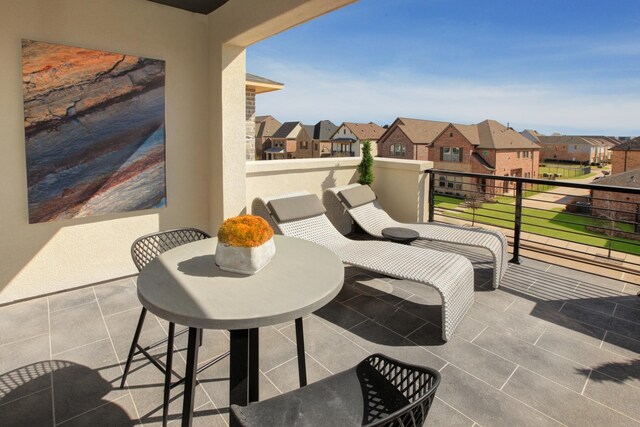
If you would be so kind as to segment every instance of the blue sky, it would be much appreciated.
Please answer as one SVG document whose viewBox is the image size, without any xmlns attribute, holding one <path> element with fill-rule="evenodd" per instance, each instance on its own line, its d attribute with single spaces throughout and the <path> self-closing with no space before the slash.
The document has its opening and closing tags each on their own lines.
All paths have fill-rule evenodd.
<svg viewBox="0 0 640 427">
<path fill-rule="evenodd" d="M 424 0 L 361 0 L 350 5 L 252 46 L 247 50 L 247 71 L 285 83 L 282 91 L 257 96 L 257 114 L 272 114 L 280 121 L 299 120 L 311 124 L 321 120 L 390 123 L 399 116 L 474 124 L 490 117 L 517 129 L 532 128 L 544 133 L 630 135 L 640 135 L 640 0 L 520 0 L 502 1 Z"/>
</svg>

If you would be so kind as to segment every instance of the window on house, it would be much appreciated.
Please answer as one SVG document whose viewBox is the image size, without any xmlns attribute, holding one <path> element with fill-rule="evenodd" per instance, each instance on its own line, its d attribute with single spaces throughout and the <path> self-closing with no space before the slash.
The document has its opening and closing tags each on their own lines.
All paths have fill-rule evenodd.
<svg viewBox="0 0 640 427">
<path fill-rule="evenodd" d="M 531 178 L 531 173 L 529 172 L 525 172 L 524 174 L 524 178 Z"/>
<path fill-rule="evenodd" d="M 457 147 L 441 147 L 441 161 L 458 162 L 462 162 L 462 152 L 461 148 Z"/>
<path fill-rule="evenodd" d="M 446 185 L 446 177 L 444 176 L 440 176 L 439 179 L 439 187 L 445 187 Z"/>
<path fill-rule="evenodd" d="M 405 157 L 406 155 L 406 146 L 403 144 L 392 144 L 390 147 L 390 154 L 391 156 L 400 157 Z"/>
<path fill-rule="evenodd" d="M 457 190 L 462 190 L 463 178 L 463 177 L 446 176 L 441 178 L 445 178 L 446 186 L 446 188 Z"/>
<path fill-rule="evenodd" d="M 452 138 L 453 137 L 453 133 L 449 133 L 449 137 Z"/>
<path fill-rule="evenodd" d="M 520 158 L 521 157 L 520 152 L 521 151 L 517 151 L 517 158 Z"/>
</svg>

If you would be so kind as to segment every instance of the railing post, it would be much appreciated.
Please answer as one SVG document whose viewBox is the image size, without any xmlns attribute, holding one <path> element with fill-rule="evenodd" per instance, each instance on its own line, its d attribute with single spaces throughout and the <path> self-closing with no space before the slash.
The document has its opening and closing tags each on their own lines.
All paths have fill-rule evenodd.
<svg viewBox="0 0 640 427">
<path fill-rule="evenodd" d="M 428 212 L 428 222 L 434 222 L 435 200 L 434 174 L 433 170 L 428 170 L 428 184 L 429 188 L 428 193 L 428 205 L 429 203 Z"/>
<path fill-rule="evenodd" d="M 515 210 L 514 225 L 514 233 L 513 256 L 509 263 L 519 264 L 521 263 L 519 255 L 520 246 L 521 228 L 522 213 L 523 183 L 519 179 L 516 183 Z"/>
</svg>

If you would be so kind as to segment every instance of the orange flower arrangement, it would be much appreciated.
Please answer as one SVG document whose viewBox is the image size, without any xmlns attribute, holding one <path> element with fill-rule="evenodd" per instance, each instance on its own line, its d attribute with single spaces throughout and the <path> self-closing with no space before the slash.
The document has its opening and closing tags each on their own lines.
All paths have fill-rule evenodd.
<svg viewBox="0 0 640 427">
<path fill-rule="evenodd" d="M 268 241 L 274 234 L 272 229 L 266 220 L 261 217 L 252 215 L 244 215 L 226 219 L 219 228 L 218 235 L 219 241 L 228 245 L 238 247 L 256 247 L 261 245 Z"/>
</svg>

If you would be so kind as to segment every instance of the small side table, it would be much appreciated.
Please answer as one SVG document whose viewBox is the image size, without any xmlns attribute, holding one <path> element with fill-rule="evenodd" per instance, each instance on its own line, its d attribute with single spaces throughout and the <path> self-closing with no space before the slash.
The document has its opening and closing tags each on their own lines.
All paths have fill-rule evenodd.
<svg viewBox="0 0 640 427">
<path fill-rule="evenodd" d="M 419 233 L 414 230 L 406 228 L 398 227 L 389 227 L 382 230 L 382 235 L 393 242 L 405 244 L 409 244 L 415 240 L 419 238 Z"/>
</svg>

